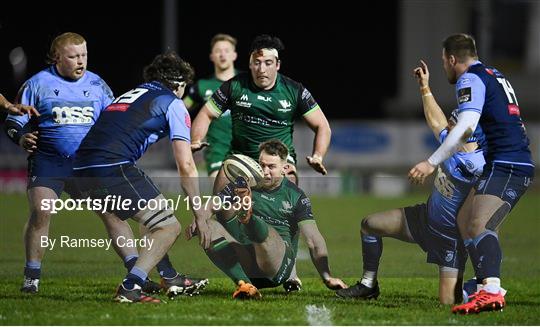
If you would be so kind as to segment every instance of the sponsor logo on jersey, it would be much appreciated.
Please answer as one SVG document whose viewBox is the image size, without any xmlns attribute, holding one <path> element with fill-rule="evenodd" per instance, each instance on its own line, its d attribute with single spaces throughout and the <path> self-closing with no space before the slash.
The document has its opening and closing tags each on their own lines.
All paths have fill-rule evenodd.
<svg viewBox="0 0 540 327">
<path fill-rule="evenodd" d="M 248 102 L 249 100 L 249 98 L 247 94 L 242 94 L 241 98 L 240 96 L 240 101 L 236 100 L 238 101 L 235 102 L 237 106 L 248 108 L 250 108 L 252 105 L 252 103 Z"/>
<path fill-rule="evenodd" d="M 129 108 L 130 104 L 124 103 L 113 103 L 106 108 L 105 111 L 117 111 L 124 112 Z"/>
<path fill-rule="evenodd" d="M 286 213 L 291 213 L 293 207 L 291 203 L 287 201 L 282 201 L 282 208 L 279 209 L 279 211 Z"/>
<path fill-rule="evenodd" d="M 458 90 L 458 103 L 461 104 L 472 101 L 472 91 L 471 87 L 466 87 L 468 88 L 463 88 Z"/>
<path fill-rule="evenodd" d="M 261 198 L 265 199 L 272 202 L 275 202 L 275 198 L 274 197 L 270 197 L 264 194 L 261 194 Z"/>
<path fill-rule="evenodd" d="M 9 129 L 7 132 L 8 136 L 11 138 L 13 138 L 16 133 L 17 133 L 17 129 L 11 128 L 13 129 Z"/>
<path fill-rule="evenodd" d="M 83 94 L 85 97 L 89 97 L 90 94 L 89 91 L 85 90 L 83 90 Z"/>
<path fill-rule="evenodd" d="M 441 168 L 439 165 L 437 175 L 434 181 L 434 185 L 438 192 L 448 199 L 452 198 L 454 194 L 455 186 L 450 180 Z"/>
<path fill-rule="evenodd" d="M 272 102 L 272 98 L 270 97 L 264 97 L 260 95 L 259 96 L 258 94 L 257 99 L 265 102 Z"/>
<path fill-rule="evenodd" d="M 287 112 L 292 110 L 291 108 L 292 104 L 287 100 L 279 100 L 279 102 L 282 107 L 283 108 L 279 108 L 278 111 L 283 112 Z"/>
<path fill-rule="evenodd" d="M 483 179 L 478 183 L 478 190 L 482 190 L 485 187 L 486 181 L 487 180 Z"/>
<path fill-rule="evenodd" d="M 513 115 L 520 116 L 520 110 L 518 106 L 514 104 L 509 104 L 508 107 L 508 111 L 509 115 Z"/>
<path fill-rule="evenodd" d="M 191 122 L 190 115 L 187 113 L 185 113 L 185 125 L 189 128 L 191 128 Z"/>
<path fill-rule="evenodd" d="M 93 124 L 94 109 L 93 107 L 87 106 L 83 107 L 75 106 L 68 107 L 68 106 L 56 106 L 52 108 L 53 122 L 60 125 L 71 124 Z"/>
<path fill-rule="evenodd" d="M 307 206 L 311 206 L 311 203 L 309 198 L 304 198 L 301 200 L 301 204 Z"/>
<path fill-rule="evenodd" d="M 304 89 L 302 93 L 301 98 L 303 100 L 305 100 L 311 97 L 311 93 L 306 89 Z"/>
<path fill-rule="evenodd" d="M 52 92 L 54 92 L 57 97 L 59 93 L 59 90 L 58 89 L 54 89 L 54 91 Z"/>
<path fill-rule="evenodd" d="M 449 250 L 447 250 L 446 253 L 445 260 L 446 262 L 450 262 L 452 261 L 454 256 L 454 252 Z"/>
<path fill-rule="evenodd" d="M 517 197 L 517 193 L 516 191 L 512 189 L 509 189 L 505 191 L 505 194 L 510 198 L 513 200 L 515 200 Z"/>
</svg>

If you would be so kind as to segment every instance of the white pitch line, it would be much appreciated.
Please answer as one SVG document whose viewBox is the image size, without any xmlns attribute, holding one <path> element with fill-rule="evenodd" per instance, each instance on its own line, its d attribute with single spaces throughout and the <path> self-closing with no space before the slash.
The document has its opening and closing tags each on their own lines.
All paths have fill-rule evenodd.
<svg viewBox="0 0 540 327">
<path fill-rule="evenodd" d="M 314 305 L 305 305 L 306 317 L 307 321 L 310 326 L 332 326 L 333 324 L 331 318 L 331 310 L 325 307 L 324 303 L 321 307 Z"/>
</svg>

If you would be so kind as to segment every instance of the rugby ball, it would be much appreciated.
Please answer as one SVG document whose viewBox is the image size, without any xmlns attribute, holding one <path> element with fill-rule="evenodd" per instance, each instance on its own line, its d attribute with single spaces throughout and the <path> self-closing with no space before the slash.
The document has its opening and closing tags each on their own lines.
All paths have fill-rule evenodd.
<svg viewBox="0 0 540 327">
<path fill-rule="evenodd" d="M 263 179 L 264 175 L 262 169 L 257 161 L 248 156 L 240 154 L 233 154 L 226 159 L 223 163 L 224 172 L 229 181 L 235 181 L 238 176 L 242 176 L 246 178 L 250 187 L 255 187 L 259 186 Z"/>
</svg>

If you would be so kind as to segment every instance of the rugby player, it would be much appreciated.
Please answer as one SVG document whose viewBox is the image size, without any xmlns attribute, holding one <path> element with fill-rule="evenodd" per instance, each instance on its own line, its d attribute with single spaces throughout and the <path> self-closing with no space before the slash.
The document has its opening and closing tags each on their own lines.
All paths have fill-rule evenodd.
<svg viewBox="0 0 540 327">
<path fill-rule="evenodd" d="M 528 188 L 534 176 L 534 167 L 516 93 L 510 83 L 502 73 L 495 68 L 484 65 L 478 58 L 475 42 L 472 36 L 465 34 L 455 34 L 446 38 L 443 43 L 442 56 L 443 66 L 449 83 L 455 85 L 459 116 L 457 124 L 437 150 L 426 160 L 419 163 L 410 170 L 409 177 L 416 182 L 420 183 L 435 170 L 435 167 L 452 155 L 463 142 L 463 134 L 476 128 L 479 124 L 486 137 L 487 144 L 484 149 L 486 164 L 481 177 L 465 203 L 458 218 L 458 225 L 477 275 L 478 281 L 482 280 L 483 287 L 469 299 L 468 303 L 455 306 L 452 311 L 456 313 L 466 314 L 486 311 L 501 310 L 506 304 L 500 278 L 500 270 L 502 255 L 497 232 L 505 218 Z M 429 95 L 431 89 L 427 88 L 422 91 Z"/>
</svg>

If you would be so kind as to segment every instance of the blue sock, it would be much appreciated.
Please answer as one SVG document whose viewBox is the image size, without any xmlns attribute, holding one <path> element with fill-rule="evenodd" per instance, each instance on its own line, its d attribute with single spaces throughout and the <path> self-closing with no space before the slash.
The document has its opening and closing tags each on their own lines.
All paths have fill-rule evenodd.
<svg viewBox="0 0 540 327">
<path fill-rule="evenodd" d="M 164 254 L 166 255 L 160 260 L 156 266 L 156 268 L 158 271 L 161 277 L 168 278 L 174 278 L 178 274 L 170 262 L 168 254 Z"/>
<path fill-rule="evenodd" d="M 147 277 L 147 273 L 141 269 L 136 266 L 134 266 L 126 276 L 125 280 L 124 278 L 122 285 L 123 284 L 124 288 L 129 290 L 134 288 L 135 283 L 136 284 L 142 287 L 144 284 Z"/>
<path fill-rule="evenodd" d="M 479 259 L 480 266 L 483 279 L 490 277 L 500 278 L 500 267 L 502 259 L 502 250 L 501 250 L 497 235 L 494 231 L 487 230 L 473 239 Z"/>
<path fill-rule="evenodd" d="M 41 262 L 37 261 L 27 261 L 24 270 L 24 276 L 28 278 L 35 279 L 39 279 L 41 274 Z"/>
<path fill-rule="evenodd" d="M 464 239 L 464 244 L 469 255 L 471 259 L 471 261 L 475 274 L 476 279 L 479 284 L 482 284 L 482 281 L 484 278 L 480 265 L 479 258 L 473 239 L 466 239 L 465 241 Z"/>
<path fill-rule="evenodd" d="M 362 234 L 362 245 L 363 267 L 364 271 L 378 272 L 379 262 L 382 255 L 383 247 L 382 238 L 380 237 L 366 235 Z"/>
<path fill-rule="evenodd" d="M 137 255 L 129 255 L 124 258 L 124 265 L 128 272 L 134 267 L 138 257 Z"/>
</svg>

